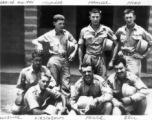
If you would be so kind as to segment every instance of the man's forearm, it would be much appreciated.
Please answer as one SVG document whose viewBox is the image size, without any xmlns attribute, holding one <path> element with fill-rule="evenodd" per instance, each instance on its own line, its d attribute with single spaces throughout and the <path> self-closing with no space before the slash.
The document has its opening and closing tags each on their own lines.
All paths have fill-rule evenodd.
<svg viewBox="0 0 152 120">
<path fill-rule="evenodd" d="M 149 55 L 152 49 L 151 45 L 143 55 L 145 57 Z"/>
<path fill-rule="evenodd" d="M 83 45 L 79 45 L 78 50 L 79 60 L 79 64 L 82 64 L 84 52 L 83 51 Z"/>
<path fill-rule="evenodd" d="M 118 52 L 118 42 L 115 41 L 115 45 L 113 55 L 111 60 L 114 60 Z"/>
<path fill-rule="evenodd" d="M 38 39 L 35 39 L 31 42 L 38 47 L 38 48 L 43 49 L 42 45 L 43 44 L 39 43 Z"/>
<path fill-rule="evenodd" d="M 62 94 L 61 94 L 62 106 L 65 107 L 66 107 L 67 102 L 66 97 Z"/>
</svg>

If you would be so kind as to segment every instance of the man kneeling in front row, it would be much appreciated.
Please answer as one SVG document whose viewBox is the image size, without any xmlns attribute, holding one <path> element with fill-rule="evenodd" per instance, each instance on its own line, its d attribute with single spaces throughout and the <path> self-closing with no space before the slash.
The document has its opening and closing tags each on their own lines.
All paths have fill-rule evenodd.
<svg viewBox="0 0 152 120">
<path fill-rule="evenodd" d="M 47 89 L 49 88 L 47 88 L 50 82 L 51 76 L 49 74 L 45 73 L 41 73 L 41 77 L 40 80 L 39 80 L 37 85 L 33 86 L 30 88 L 28 90 L 25 94 L 24 98 L 24 102 L 23 105 L 24 105 L 23 109 L 22 114 L 32 114 L 36 115 L 53 114 L 60 114 L 65 113 L 66 109 L 66 100 L 64 96 L 64 95 L 60 94 L 62 95 L 56 94 L 56 92 L 52 91 L 52 94 L 50 90 L 48 91 Z M 62 107 L 60 110 L 54 105 L 56 104 L 52 105 L 49 105 L 49 103 L 53 100 L 59 99 L 60 97 L 62 100 Z"/>
<path fill-rule="evenodd" d="M 114 61 L 114 68 L 116 72 L 108 77 L 108 82 L 110 86 L 113 90 L 113 95 L 114 97 L 112 101 L 114 106 L 113 111 L 113 115 L 124 115 L 128 114 L 139 115 L 143 115 L 145 112 L 147 106 L 147 102 L 146 95 L 148 94 L 148 90 L 147 86 L 143 83 L 139 77 L 132 73 L 128 71 L 126 71 L 127 66 L 126 65 L 126 60 L 123 58 L 119 58 Z"/>
<path fill-rule="evenodd" d="M 77 115 L 75 114 L 82 115 L 98 115 L 107 114 L 107 115 L 111 114 L 112 108 L 112 103 L 109 101 L 111 101 L 113 97 L 112 95 L 112 91 L 103 78 L 97 75 L 93 74 L 92 66 L 89 64 L 85 63 L 81 65 L 82 69 L 82 78 L 81 78 L 76 82 L 74 91 L 72 93 L 71 91 L 71 96 L 70 101 L 72 109 L 69 114 L 70 115 Z"/>
</svg>

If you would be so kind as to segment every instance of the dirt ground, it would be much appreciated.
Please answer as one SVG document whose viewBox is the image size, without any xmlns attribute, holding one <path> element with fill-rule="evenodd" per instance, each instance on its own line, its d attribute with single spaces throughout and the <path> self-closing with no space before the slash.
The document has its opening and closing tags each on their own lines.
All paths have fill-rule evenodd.
<svg viewBox="0 0 152 120">
<path fill-rule="evenodd" d="M 14 101 L 15 101 L 17 90 L 15 86 L 16 85 L 12 85 L 0 84 L 1 94 L 0 98 L 1 100 L 1 115 L 11 115 L 11 107 Z M 151 115 L 152 113 L 151 114 L 152 106 L 152 89 L 149 90 L 150 94 L 147 96 L 148 104 L 147 109 L 145 114 L 147 115 Z M 73 87 L 72 88 L 73 90 Z"/>
</svg>

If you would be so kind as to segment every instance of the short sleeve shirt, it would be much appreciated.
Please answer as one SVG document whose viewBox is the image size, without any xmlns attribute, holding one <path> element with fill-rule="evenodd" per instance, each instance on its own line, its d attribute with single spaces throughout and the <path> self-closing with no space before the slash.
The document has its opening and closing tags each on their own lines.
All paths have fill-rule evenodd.
<svg viewBox="0 0 152 120">
<path fill-rule="evenodd" d="M 58 96 L 59 95 L 54 92 L 53 94 L 49 94 L 51 93 L 47 91 L 47 88 L 44 92 L 43 94 L 40 88 L 39 84 L 38 84 L 34 86 L 33 86 L 30 88 L 28 90 L 25 94 L 24 99 L 24 103 L 23 107 L 24 105 L 23 110 L 23 114 L 32 114 L 32 111 L 31 110 L 35 108 L 37 108 L 41 109 L 43 106 L 44 105 L 45 105 L 46 100 L 50 98 L 51 97 L 55 99 L 56 99 L 56 96 L 60 97 Z"/>
<path fill-rule="evenodd" d="M 117 36 L 119 43 L 120 41 L 121 49 L 122 51 L 131 52 L 135 52 L 135 49 L 139 40 L 143 39 L 147 41 L 151 47 L 152 43 L 152 38 L 151 34 L 146 31 L 141 27 L 136 24 L 135 25 L 132 29 L 132 31 L 130 34 L 129 31 L 126 25 L 121 27 L 122 28 L 119 28 L 115 34 L 116 34 L 116 38 Z"/>
<path fill-rule="evenodd" d="M 85 44 L 86 46 L 86 53 L 91 54 L 102 54 L 103 52 L 103 44 L 104 38 L 108 38 L 115 41 L 116 40 L 116 36 L 114 35 L 112 30 L 108 27 L 103 25 L 100 25 L 97 31 L 95 32 L 91 26 L 90 25 L 86 27 L 81 30 L 80 37 L 78 44 L 81 45 Z"/>
<path fill-rule="evenodd" d="M 17 84 L 17 88 L 22 89 L 20 90 L 25 90 L 25 91 L 27 90 L 32 86 L 36 85 L 38 82 L 40 78 L 42 72 L 43 73 L 47 73 L 51 74 L 50 73 L 49 69 L 45 66 L 41 66 L 40 71 L 36 74 L 34 70 L 33 69 L 32 65 L 28 67 L 23 69 L 22 70 L 19 76 Z M 56 83 L 53 77 L 51 77 L 50 87 L 51 85 L 52 87 L 56 85 Z"/>
<path fill-rule="evenodd" d="M 74 38 L 69 32 L 64 29 L 62 33 L 63 34 L 57 34 L 55 30 L 55 29 L 52 30 L 39 37 L 38 40 L 40 42 L 48 42 L 49 44 L 49 48 L 50 46 L 49 50 L 50 54 L 61 54 L 61 52 L 65 54 L 63 55 L 67 55 L 67 41 L 73 42 L 75 45 L 77 42 Z"/>
</svg>

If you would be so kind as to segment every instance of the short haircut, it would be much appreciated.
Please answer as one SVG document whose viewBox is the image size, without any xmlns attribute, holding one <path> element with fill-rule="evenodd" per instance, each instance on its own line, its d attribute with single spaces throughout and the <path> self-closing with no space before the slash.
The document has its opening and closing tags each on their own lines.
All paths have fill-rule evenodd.
<svg viewBox="0 0 152 120">
<path fill-rule="evenodd" d="M 126 9 L 124 12 L 124 16 L 126 14 L 133 13 L 133 15 L 135 15 L 135 11 L 132 9 Z"/>
<path fill-rule="evenodd" d="M 53 22 L 57 22 L 59 20 L 65 20 L 65 17 L 64 16 L 60 14 L 56 14 L 55 16 L 54 14 L 53 21 Z"/>
<path fill-rule="evenodd" d="M 49 72 L 42 72 L 40 76 L 41 79 L 43 75 L 45 77 L 47 77 L 50 81 L 51 77 L 51 76 Z"/>
<path fill-rule="evenodd" d="M 36 57 L 43 57 L 43 53 L 42 52 L 40 53 L 39 54 L 36 50 L 32 52 L 32 59 L 34 59 Z"/>
<path fill-rule="evenodd" d="M 117 65 L 121 63 L 123 63 L 124 66 L 126 66 L 126 60 L 124 58 L 120 57 L 116 59 L 115 59 L 113 63 L 114 66 Z"/>
<path fill-rule="evenodd" d="M 82 63 L 81 68 L 84 67 L 88 67 L 88 66 L 92 67 L 91 63 Z"/>
<path fill-rule="evenodd" d="M 94 8 L 90 10 L 89 12 L 90 16 L 92 13 L 99 13 L 101 16 L 102 11 L 96 8 Z"/>
</svg>

